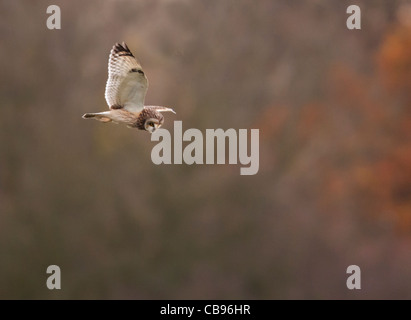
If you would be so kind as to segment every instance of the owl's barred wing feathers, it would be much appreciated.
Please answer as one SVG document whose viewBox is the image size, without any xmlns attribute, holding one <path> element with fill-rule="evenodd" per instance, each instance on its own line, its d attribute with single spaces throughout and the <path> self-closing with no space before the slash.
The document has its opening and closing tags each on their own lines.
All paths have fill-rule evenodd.
<svg viewBox="0 0 411 320">
<path fill-rule="evenodd" d="M 105 97 L 110 109 L 119 109 L 123 108 L 134 113 L 139 113 L 144 107 L 144 100 L 148 86 L 148 81 L 142 70 L 141 66 L 131 52 L 124 42 L 122 44 L 116 43 L 111 50 L 109 58 L 108 71 L 108 78 L 105 93 Z"/>
</svg>

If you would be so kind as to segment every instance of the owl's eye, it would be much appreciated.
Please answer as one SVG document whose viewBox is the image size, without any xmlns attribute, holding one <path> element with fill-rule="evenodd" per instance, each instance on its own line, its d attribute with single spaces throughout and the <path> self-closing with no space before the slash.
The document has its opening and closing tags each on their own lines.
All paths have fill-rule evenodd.
<svg viewBox="0 0 411 320">
<path fill-rule="evenodd" d="M 154 123 L 152 121 L 149 125 L 153 127 L 154 127 Z"/>
<path fill-rule="evenodd" d="M 144 72 L 143 71 L 139 69 L 138 71 L 137 69 L 137 72 L 143 75 L 144 75 Z"/>
</svg>

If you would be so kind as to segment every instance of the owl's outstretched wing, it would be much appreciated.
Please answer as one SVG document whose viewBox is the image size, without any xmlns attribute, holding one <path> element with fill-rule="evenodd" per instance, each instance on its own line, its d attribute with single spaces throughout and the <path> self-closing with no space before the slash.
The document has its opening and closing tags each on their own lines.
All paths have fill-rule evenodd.
<svg viewBox="0 0 411 320">
<path fill-rule="evenodd" d="M 139 113 L 144 107 L 144 100 L 148 86 L 148 81 L 140 65 L 124 42 L 122 44 L 116 43 L 113 47 L 110 53 L 108 67 L 108 79 L 106 84 L 105 97 L 110 109 L 119 109 L 123 108 L 134 113 Z"/>
</svg>

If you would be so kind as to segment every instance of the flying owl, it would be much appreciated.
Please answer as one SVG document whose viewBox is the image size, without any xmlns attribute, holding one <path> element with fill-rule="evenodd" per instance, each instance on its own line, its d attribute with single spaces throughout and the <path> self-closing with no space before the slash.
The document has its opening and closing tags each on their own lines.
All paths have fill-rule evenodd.
<svg viewBox="0 0 411 320">
<path fill-rule="evenodd" d="M 105 98 L 110 110 L 96 113 L 87 113 L 82 116 L 86 119 L 91 118 L 107 123 L 110 122 L 126 124 L 129 127 L 147 131 L 151 133 L 160 128 L 164 121 L 164 117 L 160 112 L 171 112 L 175 113 L 173 109 L 161 106 L 144 106 L 144 101 L 148 86 L 148 80 L 143 71 L 141 66 L 129 49 L 127 45 L 123 42 L 122 44 L 116 43 L 113 47 L 110 53 L 108 67 L 108 78 L 105 91 Z"/>
</svg>

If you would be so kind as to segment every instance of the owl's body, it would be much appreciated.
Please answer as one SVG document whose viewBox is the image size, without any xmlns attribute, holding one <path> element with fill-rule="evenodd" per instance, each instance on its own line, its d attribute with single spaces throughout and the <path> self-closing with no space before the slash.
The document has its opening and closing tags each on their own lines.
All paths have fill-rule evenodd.
<svg viewBox="0 0 411 320">
<path fill-rule="evenodd" d="M 85 113 L 82 118 L 93 118 L 102 122 L 112 122 L 125 124 L 129 127 L 147 131 L 151 133 L 160 127 L 164 122 L 164 117 L 160 112 L 171 112 L 175 113 L 171 108 L 159 106 L 144 106 L 144 101 L 148 86 L 148 80 L 139 64 L 125 43 L 121 45 L 117 43 L 111 50 L 109 59 L 108 78 L 105 93 L 105 97 L 110 110 L 97 113 Z"/>
</svg>

